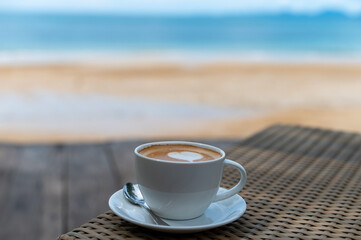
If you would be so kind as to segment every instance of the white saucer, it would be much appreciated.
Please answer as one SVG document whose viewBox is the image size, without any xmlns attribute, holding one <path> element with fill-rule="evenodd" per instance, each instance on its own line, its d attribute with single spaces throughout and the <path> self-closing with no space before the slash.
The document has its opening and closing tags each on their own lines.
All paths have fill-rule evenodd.
<svg viewBox="0 0 361 240">
<path fill-rule="evenodd" d="M 147 211 L 138 206 L 131 204 L 123 197 L 123 190 L 119 190 L 112 195 L 109 200 L 109 206 L 114 213 L 125 220 L 137 225 L 147 228 L 163 232 L 182 233 L 189 233 L 202 231 L 221 226 L 234 221 L 243 215 L 246 209 L 246 203 L 242 197 L 237 194 L 225 200 L 213 203 L 210 206 L 203 215 L 197 218 L 189 220 L 179 220 L 181 221 L 164 219 L 170 226 L 161 226 L 154 223 Z M 220 191 L 224 191 L 226 189 L 221 188 Z"/>
</svg>

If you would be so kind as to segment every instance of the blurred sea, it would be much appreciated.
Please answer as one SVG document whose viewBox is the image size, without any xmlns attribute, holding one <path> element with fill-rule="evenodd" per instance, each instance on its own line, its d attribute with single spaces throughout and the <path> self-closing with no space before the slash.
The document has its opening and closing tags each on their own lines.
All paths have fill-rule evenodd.
<svg viewBox="0 0 361 240">
<path fill-rule="evenodd" d="M 79 54 L 100 53 L 108 54 L 131 53 L 149 53 L 186 52 L 200 54 L 228 54 L 235 57 L 261 59 L 269 57 L 300 58 L 311 58 L 353 60 L 361 60 L 361 16 L 347 16 L 339 13 L 329 12 L 316 15 L 299 15 L 281 14 L 277 15 L 229 16 L 129 16 L 105 15 L 57 14 L 33 13 L 4 13 L 0 14 L 0 62 L 5 62 L 31 54 L 36 55 L 50 53 L 57 55 L 68 53 L 72 56 Z"/>
</svg>

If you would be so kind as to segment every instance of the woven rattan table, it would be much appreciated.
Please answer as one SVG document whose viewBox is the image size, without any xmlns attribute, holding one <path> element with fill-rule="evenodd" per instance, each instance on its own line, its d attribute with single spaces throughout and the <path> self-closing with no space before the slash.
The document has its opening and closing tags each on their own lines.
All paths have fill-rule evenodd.
<svg viewBox="0 0 361 240">
<path fill-rule="evenodd" d="M 240 162 L 246 169 L 248 173 L 248 180 L 246 186 L 241 193 L 247 203 L 247 210 L 241 218 L 230 224 L 211 230 L 194 234 L 182 235 L 172 235 L 149 230 L 136 226 L 121 219 L 110 211 L 106 212 L 91 220 L 87 223 L 59 237 L 59 239 L 202 239 L 320 239 L 328 238 L 339 239 L 361 239 L 361 135 L 357 134 L 296 126 L 274 125 L 250 137 L 226 150 L 228 158 Z M 223 187 L 229 188 L 237 182 L 237 172 L 229 168 L 225 168 L 224 178 L 222 183 Z"/>
</svg>

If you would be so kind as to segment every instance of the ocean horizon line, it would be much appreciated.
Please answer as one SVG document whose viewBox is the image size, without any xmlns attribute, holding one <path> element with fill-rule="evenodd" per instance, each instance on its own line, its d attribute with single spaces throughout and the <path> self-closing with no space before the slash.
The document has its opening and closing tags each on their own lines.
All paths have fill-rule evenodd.
<svg viewBox="0 0 361 240">
<path fill-rule="evenodd" d="M 353 63 L 357 64 L 361 63 L 361 53 L 352 53 L 347 54 L 343 53 L 337 54 L 309 52 L 301 52 L 275 53 L 256 51 L 243 52 L 205 51 L 166 50 L 160 51 L 154 50 L 148 51 L 114 50 L 105 51 L 85 50 L 76 50 L 38 51 L 0 51 L 0 66 L 13 65 L 35 65 L 68 64 L 128 64 L 132 65 L 154 63 L 173 63 L 183 65 L 192 65 L 214 63 L 222 63 L 226 62 L 233 63 L 273 63 L 288 64 L 327 63 L 332 64 Z"/>
<path fill-rule="evenodd" d="M 347 18 L 356 19 L 361 18 L 361 11 L 352 13 L 344 11 L 330 9 L 326 9 L 322 11 L 298 12 L 285 11 L 253 12 L 242 12 L 238 11 L 221 13 L 203 12 L 172 13 L 149 13 L 145 12 L 135 13 L 113 12 L 101 12 L 91 11 L 85 12 L 68 10 L 68 11 L 40 10 L 26 10 L 0 9 L 1 16 L 11 15 L 48 16 L 73 16 L 81 18 L 82 17 L 102 17 L 147 18 L 217 18 L 246 18 L 250 17 L 254 18 L 271 17 L 302 17 L 308 18 L 317 17 L 326 17 Z"/>
</svg>

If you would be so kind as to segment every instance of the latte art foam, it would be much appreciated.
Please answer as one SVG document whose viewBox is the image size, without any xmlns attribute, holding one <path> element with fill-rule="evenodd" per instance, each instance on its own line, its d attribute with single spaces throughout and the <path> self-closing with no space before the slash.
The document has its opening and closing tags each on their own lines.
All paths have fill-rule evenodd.
<svg viewBox="0 0 361 240">
<path fill-rule="evenodd" d="M 172 152 L 168 153 L 168 156 L 175 159 L 182 160 L 190 161 L 190 162 L 201 159 L 204 157 L 203 155 L 198 153 L 185 151 L 181 151 L 183 152 Z"/>
<path fill-rule="evenodd" d="M 186 162 L 194 162 L 207 161 L 217 159 L 221 157 L 221 154 L 215 151 L 208 149 L 190 145 L 174 144 L 170 145 L 154 145 L 143 149 L 139 151 L 140 154 L 147 157 L 165 161 Z"/>
</svg>

